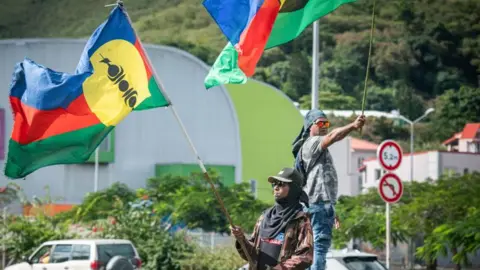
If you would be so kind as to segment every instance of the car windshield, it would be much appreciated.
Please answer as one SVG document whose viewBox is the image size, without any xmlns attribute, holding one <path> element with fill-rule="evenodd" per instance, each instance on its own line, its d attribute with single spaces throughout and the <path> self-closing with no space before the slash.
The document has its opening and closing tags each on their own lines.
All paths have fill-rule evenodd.
<svg viewBox="0 0 480 270">
<path fill-rule="evenodd" d="M 345 257 L 347 258 L 343 258 L 343 262 L 346 267 L 350 270 L 386 270 L 386 268 L 374 257 Z"/>
</svg>

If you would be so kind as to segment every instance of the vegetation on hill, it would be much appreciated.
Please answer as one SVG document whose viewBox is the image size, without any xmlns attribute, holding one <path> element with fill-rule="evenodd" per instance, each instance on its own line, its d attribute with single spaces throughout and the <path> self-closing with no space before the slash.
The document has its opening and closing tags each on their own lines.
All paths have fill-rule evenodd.
<svg viewBox="0 0 480 270">
<path fill-rule="evenodd" d="M 480 0 L 377 0 L 377 21 L 366 109 L 385 111 L 396 109 L 410 120 L 419 117 L 429 107 L 437 107 L 432 124 L 425 126 L 427 136 L 419 141 L 441 141 L 462 129 L 465 123 L 471 121 L 480 121 L 480 103 L 476 101 L 480 95 Z M 320 107 L 324 109 L 360 109 L 367 60 L 372 1 L 359 0 L 355 3 L 347 4 L 320 20 L 321 61 L 320 66 Z M 225 44 L 226 40 L 199 0 L 124 0 L 125 4 L 143 42 L 171 45 L 187 50 L 209 64 L 213 62 Z M 110 9 L 103 6 L 114 0 L 86 0 L 82 1 L 64 0 L 3 0 L 0 12 L 0 38 L 39 37 L 88 37 L 99 24 L 104 21 Z M 300 37 L 284 45 L 265 51 L 254 77 L 277 87 L 299 102 L 303 108 L 308 108 L 310 102 L 312 31 L 309 26 Z M 466 115 L 458 109 L 462 106 L 468 109 Z M 461 88 L 465 95 L 459 95 Z"/>
</svg>

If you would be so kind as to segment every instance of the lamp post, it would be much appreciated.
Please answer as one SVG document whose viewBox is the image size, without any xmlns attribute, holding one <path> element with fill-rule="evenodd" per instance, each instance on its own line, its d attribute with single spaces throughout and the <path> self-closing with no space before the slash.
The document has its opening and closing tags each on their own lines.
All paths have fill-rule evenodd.
<svg viewBox="0 0 480 270">
<path fill-rule="evenodd" d="M 428 108 L 423 115 L 416 119 L 412 121 L 401 115 L 400 115 L 398 111 L 392 111 L 392 114 L 410 124 L 410 181 L 413 181 L 414 169 L 413 157 L 414 149 L 414 125 L 426 117 L 431 113 L 434 112 L 434 108 Z"/>
</svg>

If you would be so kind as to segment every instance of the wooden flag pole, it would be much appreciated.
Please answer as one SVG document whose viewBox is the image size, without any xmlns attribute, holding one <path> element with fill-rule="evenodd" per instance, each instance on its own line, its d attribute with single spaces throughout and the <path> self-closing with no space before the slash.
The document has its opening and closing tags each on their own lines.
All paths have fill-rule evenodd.
<svg viewBox="0 0 480 270">
<path fill-rule="evenodd" d="M 365 80 L 364 81 L 364 90 L 362 102 L 362 115 L 364 115 L 364 111 L 366 103 L 367 90 L 367 86 L 369 77 L 369 72 L 371 59 L 372 49 L 373 39 L 375 27 L 375 14 L 376 0 L 373 0 L 373 4 L 371 21 L 371 25 L 369 43 L 369 49 L 367 63 Z M 360 129 L 360 133 L 362 133 L 362 129 Z"/>
<path fill-rule="evenodd" d="M 230 216 L 220 195 L 217 190 L 208 173 L 201 158 L 200 157 L 185 127 L 175 108 L 166 92 L 163 84 L 159 78 L 151 61 L 140 39 L 126 10 L 123 5 L 122 1 L 117 1 L 117 5 L 119 5 L 123 10 L 139 42 L 141 48 L 145 54 L 146 60 L 152 69 L 152 74 L 157 84 L 160 86 L 160 90 L 167 101 L 175 118 L 179 124 L 185 137 L 189 143 L 190 147 L 196 158 L 197 162 L 201 169 L 203 173 L 205 180 L 209 183 L 212 190 L 218 202 L 223 213 L 227 219 L 231 227 L 234 227 L 233 221 Z M 239 243 L 250 265 L 254 268 L 256 268 L 244 242 L 239 238 Z"/>
</svg>

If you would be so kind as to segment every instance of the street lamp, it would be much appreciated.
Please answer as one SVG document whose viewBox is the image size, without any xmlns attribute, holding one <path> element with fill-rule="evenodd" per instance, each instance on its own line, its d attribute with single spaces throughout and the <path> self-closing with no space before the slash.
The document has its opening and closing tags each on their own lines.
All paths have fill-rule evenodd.
<svg viewBox="0 0 480 270">
<path fill-rule="evenodd" d="M 413 121 L 412 121 L 401 115 L 400 115 L 398 111 L 392 111 L 391 113 L 396 117 L 401 119 L 410 124 L 410 175 L 410 181 L 413 181 L 414 167 L 413 159 L 414 147 L 414 125 L 426 117 L 431 113 L 434 112 L 434 108 L 428 108 L 423 115 Z"/>
</svg>

